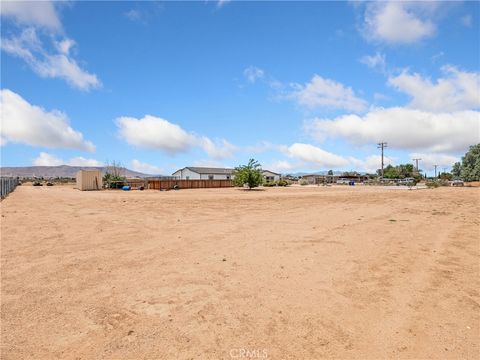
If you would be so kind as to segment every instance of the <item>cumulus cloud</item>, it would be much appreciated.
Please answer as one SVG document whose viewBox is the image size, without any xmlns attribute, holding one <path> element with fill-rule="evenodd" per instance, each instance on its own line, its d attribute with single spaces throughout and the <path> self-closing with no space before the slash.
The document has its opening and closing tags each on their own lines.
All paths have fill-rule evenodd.
<svg viewBox="0 0 480 360">
<path fill-rule="evenodd" d="M 32 25 L 49 29 L 55 31 L 60 31 L 62 28 L 61 22 L 57 13 L 53 1 L 2 1 L 1 8 L 1 16 L 13 18 L 19 25 Z"/>
<path fill-rule="evenodd" d="M 71 86 L 81 90 L 87 90 L 100 87 L 101 83 L 96 75 L 83 70 L 69 53 L 71 48 L 76 43 L 72 40 L 67 38 L 54 43 L 57 53 L 47 51 L 38 37 L 35 28 L 26 28 L 20 35 L 2 39 L 1 49 L 11 55 L 23 59 L 35 73 L 44 78 L 60 78 L 67 81 Z"/>
<path fill-rule="evenodd" d="M 480 72 L 467 72 L 461 71 L 453 66 L 444 66 L 442 69 L 445 77 L 440 78 L 435 82 L 416 73 L 411 73 L 407 71 L 403 71 L 400 75 L 389 78 L 388 83 L 397 90 L 405 93 L 412 97 L 409 107 L 426 111 L 441 112 L 448 112 L 475 109 L 480 107 Z"/>
<path fill-rule="evenodd" d="M 343 138 L 354 144 L 374 144 L 380 141 L 386 141 L 393 148 L 415 151 L 421 150 L 425 151 L 443 153 L 461 152 L 466 150 L 469 145 L 478 143 L 480 139 L 480 123 L 479 112 L 473 111 L 464 111 L 449 113 L 435 113 L 398 107 L 384 109 L 380 108 L 373 109 L 363 116 L 353 114 L 340 116 L 333 119 L 315 119 L 306 124 L 306 129 L 317 141 L 322 141 L 328 138 Z"/>
<path fill-rule="evenodd" d="M 146 174 L 151 174 L 158 175 L 162 173 L 163 169 L 157 166 L 142 162 L 138 160 L 135 159 L 131 161 L 131 168 L 132 170 Z"/>
<path fill-rule="evenodd" d="M 348 160 L 343 157 L 326 151 L 318 147 L 314 146 L 310 144 L 299 143 L 295 143 L 290 146 L 283 149 L 283 151 L 286 155 L 290 157 L 301 161 L 305 163 L 313 164 L 320 167 L 330 167 L 334 168 L 341 167 L 348 165 Z"/>
<path fill-rule="evenodd" d="M 42 152 L 41 152 L 38 157 L 33 160 L 33 165 L 38 166 L 57 166 L 62 165 L 64 164 L 63 160 L 48 153 Z"/>
<path fill-rule="evenodd" d="M 140 119 L 129 117 L 118 117 L 115 122 L 118 128 L 120 137 L 132 145 L 153 149 L 157 149 L 172 155 L 190 150 L 193 147 L 200 147 L 211 157 L 217 159 L 223 159 L 231 157 L 236 149 L 236 147 L 225 140 L 221 139 L 214 141 L 205 136 L 200 136 L 186 131 L 178 125 L 161 118 L 149 115 Z"/>
<path fill-rule="evenodd" d="M 136 146 L 154 149 L 158 149 L 170 154 L 174 154 L 188 151 L 191 146 L 195 143 L 195 137 L 184 130 L 179 126 L 161 118 L 149 115 L 140 119 L 129 117 L 120 117 L 116 119 L 116 124 L 119 130 L 119 136 L 129 143 Z"/>
<path fill-rule="evenodd" d="M 381 168 L 381 155 L 370 155 L 364 159 L 360 159 L 353 157 L 348 157 L 348 161 L 355 170 L 359 171 L 363 171 L 369 173 L 374 173 Z M 392 158 L 388 156 L 384 156 L 384 166 L 391 165 L 395 165 L 396 159 Z"/>
<path fill-rule="evenodd" d="M 259 79 L 263 78 L 265 76 L 265 72 L 261 69 L 257 67 L 253 66 L 249 66 L 251 67 L 246 68 L 243 73 L 248 82 L 253 83 L 254 83 Z"/>
<path fill-rule="evenodd" d="M 288 160 L 284 159 L 278 160 L 271 163 L 266 166 L 268 169 L 282 173 L 310 170 L 316 171 L 334 169 L 349 169 L 371 173 L 375 173 L 381 166 L 381 155 L 372 155 L 362 159 L 351 156 L 342 156 L 328 152 L 316 146 L 309 144 L 296 143 L 290 146 L 284 146 L 281 151 L 290 158 Z M 384 165 L 395 165 L 397 159 L 393 157 L 384 156 Z"/>
<path fill-rule="evenodd" d="M 315 74 L 309 83 L 304 84 L 306 85 L 297 84 L 293 84 L 294 90 L 286 97 L 293 98 L 299 105 L 308 109 L 326 108 L 335 109 L 342 109 L 357 112 L 365 111 L 367 105 L 366 101 L 356 96 L 353 89 L 333 80 L 324 78 L 316 74 Z"/>
<path fill-rule="evenodd" d="M 41 146 L 49 148 L 64 148 L 84 150 L 92 152 L 95 151 L 95 146 L 89 141 L 84 140 L 82 133 L 73 129 L 69 124 L 67 115 L 57 110 L 47 111 L 38 106 L 32 105 L 19 95 L 7 89 L 2 89 L 0 93 L 1 131 L 1 137 L 3 142 L 21 143 L 33 146 Z"/>
<path fill-rule="evenodd" d="M 76 157 L 72 158 L 66 162 L 67 165 L 74 166 L 80 166 L 97 167 L 104 166 L 104 163 L 101 162 L 95 159 L 89 159 L 79 156 L 80 157 Z"/>
<path fill-rule="evenodd" d="M 366 55 L 361 58 L 360 57 L 360 62 L 366 65 L 370 68 L 375 69 L 381 72 L 385 72 L 386 68 L 386 55 L 378 52 L 373 55 Z"/>
<path fill-rule="evenodd" d="M 222 159 L 231 158 L 237 149 L 236 147 L 224 139 L 220 139 L 215 142 L 207 137 L 203 136 L 198 138 L 197 142 L 210 157 L 221 160 Z"/>
<path fill-rule="evenodd" d="M 45 152 L 41 152 L 38 157 L 33 160 L 33 165 L 38 166 L 57 166 L 61 165 L 80 166 L 93 167 L 91 166 L 97 167 L 102 166 L 104 164 L 94 159 L 87 159 L 83 157 L 74 157 L 69 160 L 65 161 L 51 154 Z"/>
<path fill-rule="evenodd" d="M 419 153 L 415 152 L 409 154 L 410 158 L 414 159 L 415 158 L 421 159 L 419 162 L 419 169 L 426 171 L 432 170 L 435 167 L 432 165 L 439 165 L 438 171 L 442 170 L 443 167 L 450 169 L 455 162 L 460 161 L 459 157 L 447 154 L 435 153 Z"/>
<path fill-rule="evenodd" d="M 435 4 L 400 1 L 383 1 L 381 2 L 373 2 L 367 3 L 365 10 L 364 23 L 364 36 L 368 39 L 394 44 L 410 44 L 432 36 L 436 33 L 436 26 L 432 19 L 432 15 L 437 5 Z"/>
</svg>

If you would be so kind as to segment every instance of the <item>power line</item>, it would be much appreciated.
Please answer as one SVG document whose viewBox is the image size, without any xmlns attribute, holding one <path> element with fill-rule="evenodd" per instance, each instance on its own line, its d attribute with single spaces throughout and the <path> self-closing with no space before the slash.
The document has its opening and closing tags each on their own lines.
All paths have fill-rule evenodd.
<svg viewBox="0 0 480 360">
<path fill-rule="evenodd" d="M 433 165 L 435 170 L 435 179 L 437 176 L 437 169 L 438 165 Z"/>
<path fill-rule="evenodd" d="M 381 142 L 377 144 L 377 148 L 381 149 L 381 176 L 383 179 L 384 173 L 384 148 L 388 147 L 387 146 L 387 142 Z"/>
<path fill-rule="evenodd" d="M 418 173 L 419 169 L 418 162 L 423 159 L 420 158 L 413 158 L 415 159 L 411 159 L 416 162 L 416 169 Z"/>
</svg>

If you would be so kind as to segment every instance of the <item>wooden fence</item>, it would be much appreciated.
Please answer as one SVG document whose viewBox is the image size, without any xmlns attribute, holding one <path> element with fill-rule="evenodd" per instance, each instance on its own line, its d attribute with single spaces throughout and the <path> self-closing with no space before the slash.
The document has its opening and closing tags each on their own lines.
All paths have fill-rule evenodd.
<svg viewBox="0 0 480 360">
<path fill-rule="evenodd" d="M 148 180 L 148 188 L 158 190 L 167 190 L 176 188 L 181 189 L 204 188 L 216 188 L 233 187 L 233 180 L 173 180 L 169 180 Z"/>
<path fill-rule="evenodd" d="M 5 177 L 1 177 L 0 180 L 0 198 L 2 198 L 2 199 L 15 189 L 18 184 L 18 180 L 17 178 Z"/>
</svg>

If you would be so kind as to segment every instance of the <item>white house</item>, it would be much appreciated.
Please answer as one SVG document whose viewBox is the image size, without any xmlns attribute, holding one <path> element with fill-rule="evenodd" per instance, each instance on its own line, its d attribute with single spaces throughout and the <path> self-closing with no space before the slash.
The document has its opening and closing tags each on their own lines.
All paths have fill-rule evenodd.
<svg viewBox="0 0 480 360">
<path fill-rule="evenodd" d="M 280 174 L 267 170 L 262 170 L 262 174 L 266 182 L 275 182 L 280 180 Z"/>
<path fill-rule="evenodd" d="M 234 169 L 226 168 L 220 168 L 198 167 L 186 167 L 176 171 L 171 175 L 178 179 L 185 180 L 228 180 L 233 179 L 233 174 Z"/>
</svg>

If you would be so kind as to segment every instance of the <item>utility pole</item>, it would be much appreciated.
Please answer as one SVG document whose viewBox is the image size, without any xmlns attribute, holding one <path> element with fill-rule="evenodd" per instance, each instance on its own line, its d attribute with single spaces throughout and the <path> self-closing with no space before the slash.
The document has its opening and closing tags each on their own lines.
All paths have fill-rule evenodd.
<svg viewBox="0 0 480 360">
<path fill-rule="evenodd" d="M 411 159 L 416 162 L 416 167 L 417 173 L 419 169 L 418 162 L 423 159 L 420 158 L 413 158 L 415 159 Z"/>
<path fill-rule="evenodd" d="M 381 142 L 377 144 L 377 148 L 381 149 L 381 176 L 383 179 L 384 173 L 384 148 L 388 147 L 387 146 L 387 142 Z"/>
<path fill-rule="evenodd" d="M 437 169 L 438 165 L 433 165 L 435 170 L 435 178 L 437 178 Z"/>
</svg>

